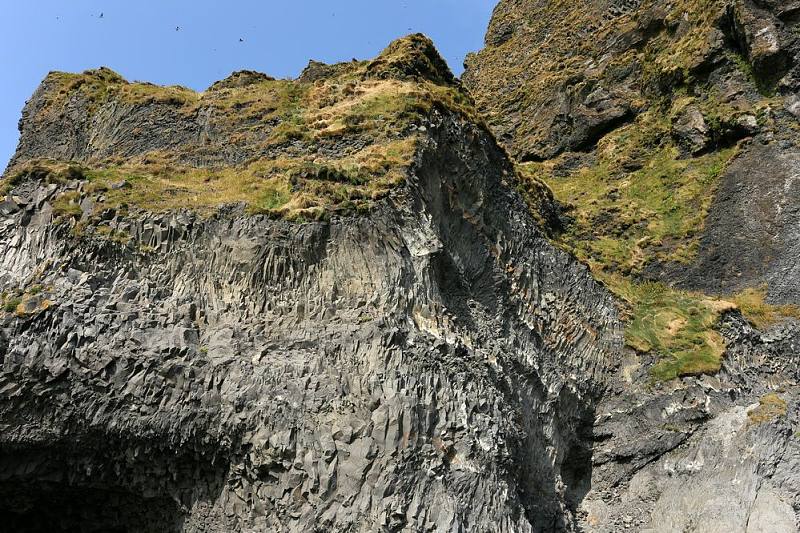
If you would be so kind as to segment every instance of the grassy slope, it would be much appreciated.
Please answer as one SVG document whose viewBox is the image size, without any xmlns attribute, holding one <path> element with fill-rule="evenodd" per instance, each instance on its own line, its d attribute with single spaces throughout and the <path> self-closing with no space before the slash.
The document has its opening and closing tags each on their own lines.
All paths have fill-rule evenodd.
<svg viewBox="0 0 800 533">
<path fill-rule="evenodd" d="M 669 121 L 653 110 L 640 116 L 635 123 L 608 134 L 599 144 L 596 163 L 573 170 L 560 177 L 555 170 L 562 159 L 521 165 L 523 177 L 548 183 L 558 200 L 565 204 L 573 221 L 559 238 L 561 244 L 589 266 L 592 270 L 625 304 L 626 344 L 641 352 L 655 352 L 663 356 L 652 370 L 653 377 L 660 380 L 718 371 L 724 354 L 724 341 L 715 328 L 722 312 L 737 308 L 757 327 L 764 328 L 788 316 L 800 317 L 800 311 L 794 306 L 772 306 L 765 303 L 763 291 L 756 287 L 725 299 L 674 289 L 663 284 L 643 280 L 643 272 L 649 263 L 687 263 L 695 259 L 705 218 L 725 167 L 736 155 L 737 147 L 724 147 L 696 157 L 683 157 L 669 134 Z"/>
</svg>

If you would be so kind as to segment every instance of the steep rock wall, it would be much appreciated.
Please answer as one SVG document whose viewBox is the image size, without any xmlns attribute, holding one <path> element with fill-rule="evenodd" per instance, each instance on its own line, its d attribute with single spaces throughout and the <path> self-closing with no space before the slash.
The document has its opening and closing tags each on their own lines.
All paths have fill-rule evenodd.
<svg viewBox="0 0 800 533">
<path fill-rule="evenodd" d="M 584 268 L 545 240 L 521 199 L 509 187 L 514 171 L 488 134 L 458 117 L 440 113 L 432 117 L 407 184 L 366 216 L 303 225 L 246 216 L 233 207 L 207 219 L 189 213 L 116 215 L 108 224 L 131 235 L 127 245 L 92 235 L 74 236 L 69 224 L 53 224 L 52 202 L 60 187 L 82 188 L 81 182 L 58 186 L 26 182 L 14 189 L 20 209 L 3 217 L 2 286 L 27 290 L 18 310 L 4 314 L 1 337 L 0 484 L 4 493 L 19 487 L 22 503 L 3 506 L 4 515 L 35 532 L 34 516 L 48 526 L 120 527 L 135 508 L 148 508 L 148 519 L 132 530 L 231 531 L 377 531 L 465 530 L 510 531 L 570 530 L 589 466 L 587 433 L 595 402 L 620 341 L 615 305 Z M 67 501 L 77 516 L 66 515 L 45 503 L 52 493 Z M 99 506 L 112 515 L 96 517 Z"/>
</svg>

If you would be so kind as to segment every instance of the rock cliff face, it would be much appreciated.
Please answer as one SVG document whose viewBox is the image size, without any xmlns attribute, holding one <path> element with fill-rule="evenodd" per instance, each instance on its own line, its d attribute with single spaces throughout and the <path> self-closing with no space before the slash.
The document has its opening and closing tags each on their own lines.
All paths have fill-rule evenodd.
<svg viewBox="0 0 800 533">
<path fill-rule="evenodd" d="M 799 278 L 797 274 L 798 224 L 798 96 L 799 84 L 798 2 L 741 1 L 602 1 L 556 2 L 506 0 L 497 5 L 483 50 L 467 59 L 464 81 L 502 144 L 519 160 L 523 175 L 548 182 L 563 207 L 560 240 L 618 295 L 625 319 L 625 345 L 596 413 L 590 489 L 579 506 L 578 527 L 585 531 L 709 532 L 796 531 L 800 528 L 798 409 Z"/>
<path fill-rule="evenodd" d="M 718 294 L 731 293 L 748 287 L 765 286 L 769 302 L 798 304 L 800 283 L 794 260 L 800 236 L 797 232 L 797 206 L 800 202 L 797 177 L 799 53 L 797 5 L 792 2 L 738 0 L 626 1 L 590 1 L 572 2 L 504 1 L 497 6 L 486 39 L 486 49 L 467 59 L 464 80 L 500 140 L 519 161 L 541 161 L 548 169 L 536 168 L 558 192 L 565 177 L 578 179 L 582 168 L 601 168 L 608 183 L 601 192 L 628 202 L 625 179 L 637 171 L 670 174 L 669 161 L 696 161 L 712 179 L 693 176 L 692 181 L 703 180 L 705 192 L 677 191 L 682 207 L 688 204 L 703 214 L 692 228 L 653 235 L 630 228 L 650 221 L 660 205 L 642 208 L 620 227 L 598 229 L 592 237 L 629 237 L 628 253 L 643 256 L 647 276 Z M 608 225 L 605 217 L 623 218 L 626 213 L 617 206 L 616 213 L 604 208 L 587 226 Z M 681 177 L 669 178 L 665 191 L 682 187 Z M 563 195 L 578 208 L 586 209 L 575 193 Z M 658 196 L 657 184 L 647 183 L 647 193 Z M 684 242 L 693 250 L 675 250 Z M 618 258 L 605 257 L 598 259 L 607 264 Z M 586 192 L 577 183 L 575 192 Z"/>
<path fill-rule="evenodd" d="M 795 532 L 800 527 L 800 285 L 798 75 L 800 3 L 763 0 L 589 1 L 501 0 L 495 11 L 484 50 L 469 58 L 463 81 L 455 79 L 428 39 L 416 34 L 392 43 L 377 59 L 330 65 L 312 62 L 297 80 L 277 80 L 253 71 L 237 72 L 202 92 L 128 82 L 108 69 L 48 76 L 23 110 L 19 148 L 0 184 L 0 502 L 0 520 L 13 531 L 220 532 L 224 531 Z"/>
<path fill-rule="evenodd" d="M 357 173 L 341 159 L 380 143 L 355 129 L 320 136 L 304 133 L 258 145 L 289 120 L 285 114 L 262 126 L 249 115 L 248 92 L 282 83 L 251 73 L 241 73 L 203 95 L 132 85 L 104 70 L 65 86 L 52 74 L 23 112 L 21 146 L 6 176 L 9 189 L 0 227 L 0 281 L 5 292 L 0 331 L 0 516 L 12 531 L 521 531 L 574 530 L 576 508 L 588 489 L 594 409 L 622 340 L 614 301 L 582 265 L 545 239 L 554 206 L 545 193 L 535 213 L 516 191 L 516 171 L 490 134 L 454 101 L 465 98 L 429 42 L 417 36 L 394 44 L 376 62 L 341 66 L 293 83 L 289 91 L 326 91 L 355 69 L 348 92 L 372 94 L 380 84 L 446 87 L 452 97 L 429 105 L 415 92 L 408 97 L 418 113 L 368 118 L 393 141 L 413 135 L 411 159 L 398 166 L 404 175 L 357 211 L 345 212 L 314 189 L 324 214 L 318 222 L 296 217 L 291 209 L 252 210 L 251 198 L 211 206 L 199 195 L 214 194 L 227 172 L 252 173 L 252 157 L 290 160 L 275 176 L 263 169 L 243 184 L 252 188 L 290 173 L 291 194 L 301 194 L 319 183 L 347 179 L 325 168 Z M 218 90 L 244 104 L 226 116 L 225 132 L 213 122 L 221 114 Z M 157 157 L 182 177 L 157 173 L 147 159 Z M 202 188 L 187 191 L 200 171 L 214 174 Z M 293 125 L 302 129 L 310 112 L 306 101 Z M 156 193 L 181 200 L 185 208 L 148 195 Z M 294 160 L 317 161 L 295 173 Z M 131 101 L 144 90 L 155 96 Z M 321 105 L 335 122 L 330 102 Z"/>
</svg>

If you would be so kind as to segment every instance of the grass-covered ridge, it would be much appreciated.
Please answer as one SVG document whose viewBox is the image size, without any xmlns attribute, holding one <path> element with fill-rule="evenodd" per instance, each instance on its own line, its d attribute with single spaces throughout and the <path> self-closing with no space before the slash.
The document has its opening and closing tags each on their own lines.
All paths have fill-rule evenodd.
<svg viewBox="0 0 800 533">
<path fill-rule="evenodd" d="M 33 120 L 45 125 L 62 119 L 76 108 L 87 112 L 90 129 L 113 113 L 143 113 L 142 124 L 128 131 L 122 139 L 112 138 L 100 156 L 91 155 L 76 161 L 62 161 L 43 158 L 18 162 L 8 173 L 4 189 L 26 177 L 48 176 L 49 180 L 68 181 L 77 177 L 90 181 L 90 190 L 103 193 L 99 208 L 133 206 L 151 210 L 190 208 L 208 212 L 228 203 L 244 203 L 249 211 L 294 219 L 320 218 L 332 214 L 367 210 L 372 202 L 403 183 L 425 121 L 435 107 L 476 118 L 469 97 L 463 92 L 428 38 L 414 34 L 394 42 L 374 61 L 355 61 L 329 67 L 327 74 L 311 81 L 274 79 L 251 71 L 237 73 L 200 93 L 179 86 L 163 87 L 145 83 L 131 83 L 107 68 L 77 74 L 51 73 L 45 82 L 44 101 Z M 55 201 L 57 213 L 67 216 L 79 215 L 78 199 L 66 196 Z"/>
<path fill-rule="evenodd" d="M 98 213 L 109 208 L 123 210 L 134 207 L 154 211 L 166 211 L 188 208 L 203 214 L 211 214 L 223 205 L 244 204 L 248 212 L 295 220 L 321 219 L 331 214 L 349 214 L 368 210 L 372 203 L 403 182 L 407 165 L 414 153 L 416 139 L 407 138 L 387 143 L 372 145 L 348 157 L 328 161 L 283 157 L 260 160 L 238 167 L 214 168 L 197 168 L 177 166 L 159 159 L 153 153 L 142 163 L 93 167 L 50 160 L 38 160 L 26 163 L 9 176 L 8 187 L 30 177 L 65 184 L 75 180 L 88 182 L 81 193 L 74 191 L 63 192 L 53 201 L 54 215 L 81 218 L 80 200 L 87 195 L 96 200 L 94 211 Z"/>
</svg>

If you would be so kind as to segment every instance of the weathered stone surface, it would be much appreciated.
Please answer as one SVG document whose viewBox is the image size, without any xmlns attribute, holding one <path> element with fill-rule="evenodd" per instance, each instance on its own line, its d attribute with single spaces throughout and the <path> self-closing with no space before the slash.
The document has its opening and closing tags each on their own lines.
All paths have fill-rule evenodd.
<svg viewBox="0 0 800 533">
<path fill-rule="evenodd" d="M 733 293 L 748 287 L 767 286 L 770 300 L 779 303 L 800 303 L 800 263 L 796 260 L 800 253 L 800 150 L 791 144 L 752 142 L 729 166 L 724 174 L 707 219 L 697 260 L 689 266 L 676 266 L 661 274 L 681 281 L 685 286 L 713 293 Z"/>
<path fill-rule="evenodd" d="M 660 106 L 676 96 L 676 88 L 698 84 L 723 85 L 736 69 L 746 64 L 745 70 L 764 90 L 789 95 L 798 90 L 796 23 L 796 9 L 781 2 L 756 2 L 749 0 L 729 0 L 668 2 L 660 0 L 583 0 L 576 2 L 546 2 L 539 0 L 503 0 L 495 7 L 484 49 L 467 57 L 464 81 L 501 142 L 520 161 L 548 160 L 563 152 L 589 150 L 608 132 L 633 119 L 640 112 Z M 705 91 L 689 89 L 689 94 Z"/>
<path fill-rule="evenodd" d="M 797 132 L 800 44 L 797 38 L 798 2 L 736 0 L 663 2 L 658 0 L 557 2 L 505 0 L 496 7 L 483 50 L 467 59 L 464 80 L 498 139 L 535 176 L 547 176 L 552 184 L 587 176 L 587 187 L 608 183 L 610 209 L 596 214 L 598 228 L 585 238 L 607 243 L 608 254 L 589 254 L 588 260 L 624 277 L 630 272 L 601 263 L 616 258 L 614 244 L 622 243 L 634 258 L 646 247 L 626 241 L 626 226 L 607 224 L 620 235 L 603 234 L 604 217 L 631 216 L 620 191 L 640 178 L 673 180 L 669 166 L 678 161 L 698 161 L 722 151 L 736 155 L 712 171 L 720 176 L 695 205 L 708 213 L 686 239 L 696 239 L 691 252 L 671 262 L 644 256 L 646 267 L 629 278 L 630 284 L 655 279 L 669 285 L 730 297 L 745 289 L 763 289 L 770 303 L 799 304 L 798 233 L 797 147 L 800 143 Z M 649 370 L 662 354 L 622 349 L 594 415 L 591 470 L 582 478 L 576 528 L 592 532 L 761 531 L 794 532 L 800 530 L 798 423 L 800 324 L 790 319 L 757 331 L 738 312 L 728 310 L 718 328 L 727 347 L 719 374 L 655 382 Z M 772 398 L 784 407 L 771 416 L 758 415 L 763 398 Z M 666 236 L 649 251 L 663 254 L 675 244 Z M 658 225 L 664 219 L 648 218 L 646 208 L 633 223 Z M 604 107 L 592 111 L 585 97 L 595 94 Z M 576 203 L 569 212 L 578 219 L 585 206 Z"/>
<path fill-rule="evenodd" d="M 731 306 L 716 326 L 726 344 L 721 372 L 655 383 L 649 371 L 661 355 L 625 348 L 619 306 L 582 264 L 550 242 L 560 211 L 549 195 L 534 214 L 519 195 L 516 170 L 489 132 L 460 113 L 438 106 L 422 122 L 408 125 L 420 139 L 406 182 L 378 200 L 369 213 L 301 224 L 245 214 L 241 205 L 228 205 L 208 217 L 188 209 L 159 213 L 123 207 L 96 212 L 102 196 L 78 176 L 55 183 L 32 174 L 0 205 L 0 288 L 15 294 L 0 313 L 0 519 L 14 530 L 244 531 L 741 532 L 795 532 L 800 524 L 800 388 L 800 324 L 791 318 L 757 331 Z M 553 175 L 568 174 L 600 160 L 593 145 L 618 126 L 652 110 L 680 159 L 736 145 L 739 153 L 722 170 L 694 261 L 654 265 L 641 275 L 717 294 L 764 285 L 772 302 L 799 303 L 798 243 L 796 27 L 800 3 L 771 1 L 590 1 L 576 2 L 500 1 L 481 54 L 469 60 L 465 78 L 500 142 L 518 159 L 539 160 L 557 156 Z M 168 102 L 110 103 L 87 121 L 88 102 L 69 98 L 62 118 L 46 116 L 46 83 L 25 108 L 22 140 L 13 164 L 40 157 L 86 161 L 187 148 L 182 165 L 237 165 L 251 156 L 271 157 L 251 123 L 216 124 L 212 108 L 184 117 Z M 427 39 L 414 35 L 363 66 L 366 79 L 458 85 Z M 366 137 L 281 145 L 282 155 L 333 154 L 372 142 Z M 355 67 L 311 62 L 299 82 L 317 84 Z M 266 78 L 245 70 L 212 87 L 222 92 Z M 645 165 L 647 155 L 633 153 L 615 180 Z M 57 201 L 70 192 L 75 218 L 58 217 Z M 241 145 L 226 140 L 246 130 Z"/>
<path fill-rule="evenodd" d="M 139 507 L 140 531 L 439 531 L 462 530 L 511 531 L 570 530 L 590 458 L 588 437 L 595 402 L 620 341 L 616 310 L 610 298 L 581 265 L 549 244 L 519 197 L 507 184 L 514 171 L 488 133 L 456 116 L 437 114 L 430 121 L 408 183 L 367 216 L 300 225 L 244 215 L 234 207 L 206 220 L 190 213 L 117 215 L 105 223 L 130 235 L 127 245 L 89 234 L 73 237 L 69 225 L 53 225 L 50 192 L 31 182 L 16 187 L 30 196 L 31 213 L 7 215 L 0 230 L 0 283 L 7 288 L 41 285 L 49 307 L 3 316 L 0 340 L 0 489 L 18 497 L 0 506 L 23 524 L 32 515 L 54 520 L 47 502 L 53 492 L 76 512 L 66 523 L 118 524 Z"/>
<path fill-rule="evenodd" d="M 797 388 L 798 367 L 797 348 L 800 342 L 800 324 L 781 326 L 766 334 L 760 334 L 735 315 L 728 316 L 722 329 L 731 348 L 722 373 L 716 377 L 691 378 L 653 390 L 636 384 L 641 362 L 630 360 L 622 363 L 618 393 L 608 394 L 598 407 L 594 432 L 597 442 L 594 453 L 591 490 L 581 505 L 583 529 L 598 532 L 629 531 L 665 532 L 680 531 L 760 531 L 793 532 L 797 529 L 799 445 L 794 429 L 798 421 Z M 750 416 L 758 405 L 758 399 L 776 388 L 788 402 L 786 414 L 764 419 Z"/>
<path fill-rule="evenodd" d="M 683 110 L 679 116 L 677 116 L 673 122 L 672 131 L 678 142 L 691 154 L 696 154 L 704 150 L 708 145 L 710 141 L 709 134 L 709 129 L 701 112 L 695 107 L 690 106 Z"/>
</svg>

